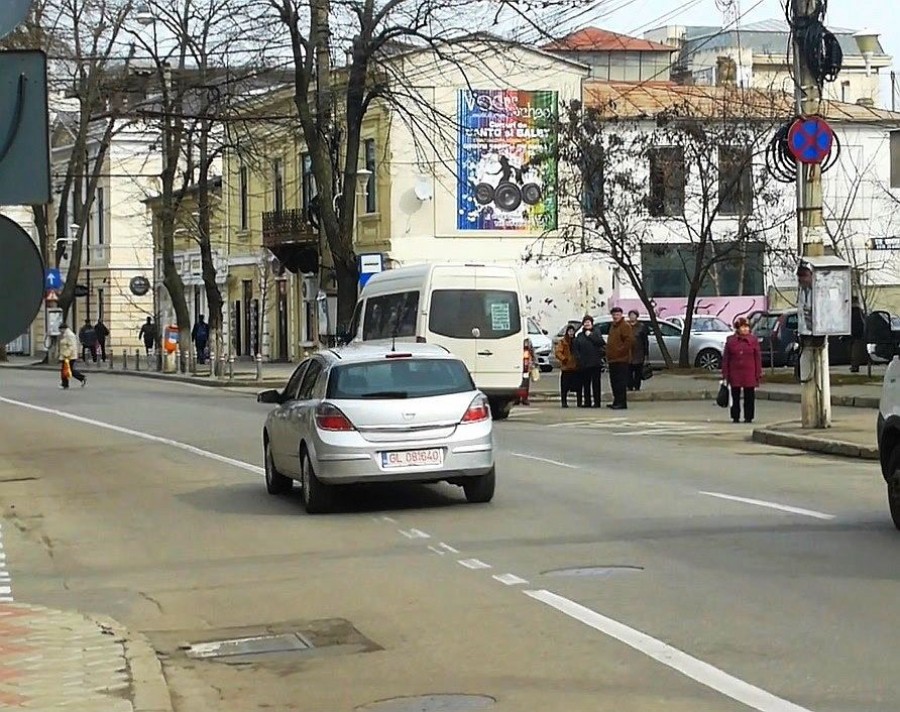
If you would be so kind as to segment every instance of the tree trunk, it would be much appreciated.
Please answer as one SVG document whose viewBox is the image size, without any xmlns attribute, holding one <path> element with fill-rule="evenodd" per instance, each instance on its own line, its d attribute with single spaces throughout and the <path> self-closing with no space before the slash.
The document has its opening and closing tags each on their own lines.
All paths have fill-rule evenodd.
<svg viewBox="0 0 900 712">
<path fill-rule="evenodd" d="M 8 362 L 7 347 L 5 344 L 0 344 L 0 362 Z"/>
<path fill-rule="evenodd" d="M 198 202 L 199 220 L 199 239 L 204 287 L 206 294 L 209 314 L 207 314 L 211 337 L 217 356 L 220 354 L 223 311 L 224 301 L 217 282 L 217 273 L 212 256 L 210 229 L 209 170 L 208 146 L 209 136 L 209 122 L 204 122 L 201 128 L 200 145 L 200 166 Z M 212 373 L 216 373 L 216 363 L 211 365 Z"/>
<path fill-rule="evenodd" d="M 354 258 L 349 265 L 345 262 L 335 260 L 335 267 L 338 291 L 337 300 L 337 324 L 334 330 L 337 335 L 342 336 L 348 332 L 349 328 L 357 302 L 359 277 L 357 264 Z"/>
</svg>

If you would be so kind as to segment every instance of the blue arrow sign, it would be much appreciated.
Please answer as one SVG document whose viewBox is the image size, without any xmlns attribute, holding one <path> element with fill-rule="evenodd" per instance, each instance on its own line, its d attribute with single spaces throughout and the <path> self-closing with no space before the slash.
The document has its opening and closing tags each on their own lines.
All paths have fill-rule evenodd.
<svg viewBox="0 0 900 712">
<path fill-rule="evenodd" d="M 60 270 L 56 268 L 50 268 L 46 270 L 45 281 L 45 289 L 50 290 L 58 290 L 62 288 L 63 283 Z"/>
</svg>

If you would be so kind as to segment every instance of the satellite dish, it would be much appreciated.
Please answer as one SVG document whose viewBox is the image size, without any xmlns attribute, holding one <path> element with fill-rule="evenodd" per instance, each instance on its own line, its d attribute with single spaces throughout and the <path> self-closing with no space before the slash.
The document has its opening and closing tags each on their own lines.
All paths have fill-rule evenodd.
<svg viewBox="0 0 900 712">
<path fill-rule="evenodd" d="M 431 183 L 428 176 L 423 175 L 419 175 L 416 179 L 414 190 L 416 197 L 421 201 L 427 201 L 433 199 L 433 192 Z"/>
<path fill-rule="evenodd" d="M 7 36 L 16 29 L 19 25 L 25 21 L 33 0 L 3 0 L 0 4 L 0 38 Z"/>
</svg>

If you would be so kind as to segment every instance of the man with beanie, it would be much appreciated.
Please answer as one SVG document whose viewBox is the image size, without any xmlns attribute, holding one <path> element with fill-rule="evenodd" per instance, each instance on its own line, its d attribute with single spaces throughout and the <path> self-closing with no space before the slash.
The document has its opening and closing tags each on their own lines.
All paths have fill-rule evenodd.
<svg viewBox="0 0 900 712">
<path fill-rule="evenodd" d="M 624 319 L 623 310 L 619 307 L 611 308 L 612 323 L 608 334 L 606 351 L 611 389 L 613 393 L 613 403 L 607 407 L 618 410 L 627 408 L 627 391 L 634 338 L 631 325 Z"/>
</svg>

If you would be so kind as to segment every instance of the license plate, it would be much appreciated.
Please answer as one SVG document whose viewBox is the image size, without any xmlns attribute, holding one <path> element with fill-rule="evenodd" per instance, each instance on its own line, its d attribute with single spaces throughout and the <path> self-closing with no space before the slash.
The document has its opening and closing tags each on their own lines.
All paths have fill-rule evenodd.
<svg viewBox="0 0 900 712">
<path fill-rule="evenodd" d="M 444 453 L 443 449 L 439 448 L 434 449 L 388 452 L 382 452 L 382 464 L 383 468 L 388 469 L 418 467 L 439 467 L 443 465 Z"/>
</svg>

